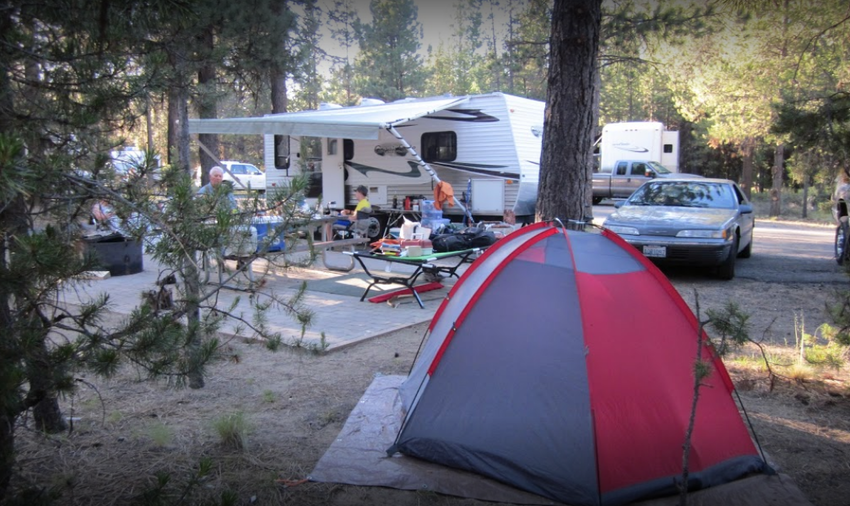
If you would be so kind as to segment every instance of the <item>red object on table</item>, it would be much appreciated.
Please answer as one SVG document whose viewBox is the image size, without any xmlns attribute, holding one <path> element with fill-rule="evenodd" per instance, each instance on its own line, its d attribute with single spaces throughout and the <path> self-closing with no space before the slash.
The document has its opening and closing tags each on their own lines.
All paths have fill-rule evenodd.
<svg viewBox="0 0 850 506">
<path fill-rule="evenodd" d="M 402 248 L 412 246 L 418 246 L 422 248 L 434 248 L 430 239 L 421 240 L 423 239 L 403 239 L 399 241 Z"/>
<path fill-rule="evenodd" d="M 407 210 L 411 210 L 411 202 L 409 197 L 406 197 L 404 201 L 404 209 Z"/>
</svg>

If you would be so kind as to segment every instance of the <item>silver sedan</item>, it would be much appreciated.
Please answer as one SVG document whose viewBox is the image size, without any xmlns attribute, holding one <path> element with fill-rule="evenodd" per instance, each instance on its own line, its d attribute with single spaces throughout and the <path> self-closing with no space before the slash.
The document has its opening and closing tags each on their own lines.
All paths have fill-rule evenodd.
<svg viewBox="0 0 850 506">
<path fill-rule="evenodd" d="M 734 278 L 736 257 L 747 258 L 752 254 L 754 218 L 752 205 L 735 182 L 723 179 L 656 179 L 645 183 L 626 200 L 617 204 L 617 210 L 604 221 L 603 227 L 616 233 L 654 262 L 671 264 L 711 266 L 719 278 L 728 280 Z"/>
</svg>

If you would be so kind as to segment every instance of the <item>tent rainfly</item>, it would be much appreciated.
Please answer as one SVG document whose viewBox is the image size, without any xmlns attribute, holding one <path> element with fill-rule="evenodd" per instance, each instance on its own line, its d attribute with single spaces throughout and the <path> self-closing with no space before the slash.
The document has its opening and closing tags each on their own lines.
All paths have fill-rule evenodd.
<svg viewBox="0 0 850 506">
<path fill-rule="evenodd" d="M 493 245 L 457 282 L 438 310 L 426 335 L 427 341 L 399 392 L 406 415 L 390 454 L 397 452 L 480 474 L 536 494 L 575 506 L 624 504 L 641 499 L 678 493 L 683 473 L 683 449 L 694 396 L 693 372 L 698 350 L 712 371 L 701 385 L 690 449 L 688 489 L 694 490 L 730 482 L 751 473 L 773 473 L 756 448 L 731 395 L 734 386 L 724 366 L 707 339 L 698 343 L 699 325 L 691 310 L 660 271 L 614 233 L 568 231 L 540 222 L 521 229 Z"/>
</svg>

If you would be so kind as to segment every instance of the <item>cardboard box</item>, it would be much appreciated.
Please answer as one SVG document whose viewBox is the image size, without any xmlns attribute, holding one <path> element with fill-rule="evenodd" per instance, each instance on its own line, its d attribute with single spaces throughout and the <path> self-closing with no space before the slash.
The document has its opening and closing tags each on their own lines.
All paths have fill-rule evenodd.
<svg viewBox="0 0 850 506">
<path fill-rule="evenodd" d="M 423 248 L 432 248 L 432 243 L 430 240 L 420 239 L 407 239 L 400 241 L 402 247 L 406 247 L 415 246 Z"/>
</svg>

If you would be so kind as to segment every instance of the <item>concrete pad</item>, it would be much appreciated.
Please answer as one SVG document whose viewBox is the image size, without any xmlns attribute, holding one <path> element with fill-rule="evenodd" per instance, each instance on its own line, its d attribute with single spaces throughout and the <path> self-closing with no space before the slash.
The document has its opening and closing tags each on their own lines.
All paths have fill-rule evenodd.
<svg viewBox="0 0 850 506">
<path fill-rule="evenodd" d="M 303 301 L 314 313 L 312 324 L 302 336 L 300 325 L 282 309 L 272 306 L 266 314 L 268 330 L 280 333 L 285 344 L 313 349 L 334 350 L 406 327 L 430 320 L 456 278 L 444 280 L 445 288 L 420 294 L 426 308 L 420 308 L 412 297 L 396 299 L 393 304 L 359 301 L 360 291 L 354 296 L 306 290 Z M 348 273 L 331 271 L 320 267 L 321 261 L 308 268 L 292 268 L 264 274 L 269 268 L 262 260 L 253 264 L 256 291 L 249 291 L 250 282 L 245 275 L 239 275 L 226 284 L 232 288 L 222 288 L 215 300 L 215 308 L 225 310 L 237 301 L 233 314 L 251 322 L 253 313 L 249 299 L 253 297 L 259 302 L 270 302 L 272 295 L 286 301 L 297 293 L 302 283 L 317 279 L 326 280 L 350 276 L 363 270 L 358 267 Z M 142 301 L 143 292 L 159 289 L 155 281 L 171 272 L 162 269 L 149 255 L 145 255 L 143 269 L 140 273 L 93 280 L 77 280 L 68 283 L 60 293 L 60 300 L 76 306 L 103 294 L 109 295 L 109 311 L 117 315 L 129 315 Z M 223 337 L 254 338 L 253 333 L 242 324 L 242 331 L 237 334 L 238 322 L 228 322 L 221 330 Z M 181 298 L 179 285 L 170 285 L 176 303 Z M 211 275 L 211 281 L 217 281 L 217 276 Z M 464 264 L 458 272 L 468 267 Z M 381 293 L 373 290 L 370 295 Z"/>
</svg>

